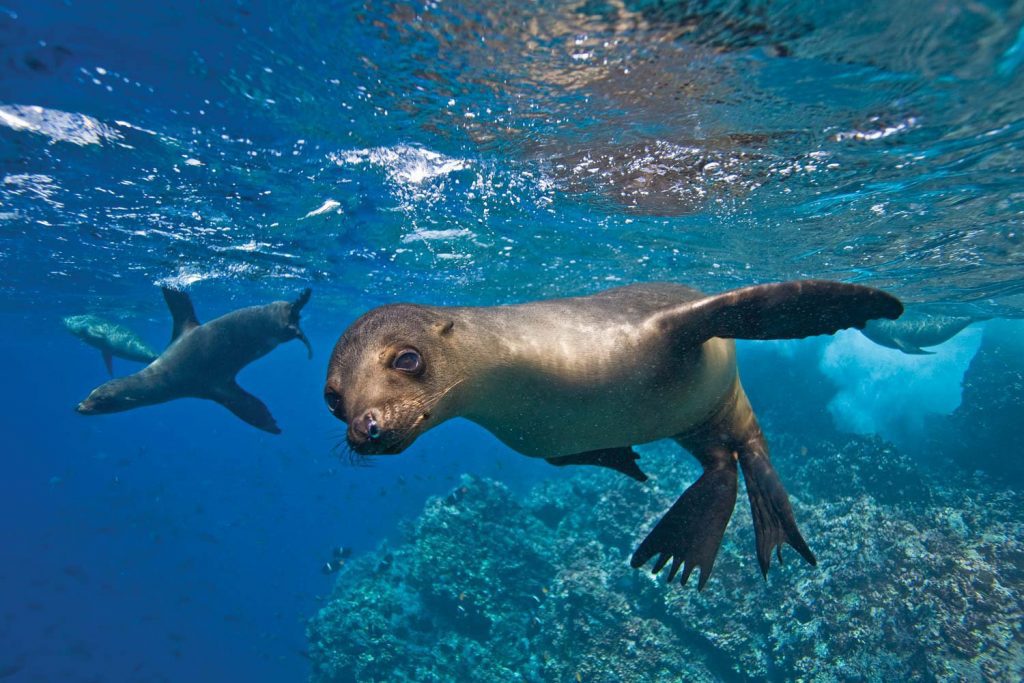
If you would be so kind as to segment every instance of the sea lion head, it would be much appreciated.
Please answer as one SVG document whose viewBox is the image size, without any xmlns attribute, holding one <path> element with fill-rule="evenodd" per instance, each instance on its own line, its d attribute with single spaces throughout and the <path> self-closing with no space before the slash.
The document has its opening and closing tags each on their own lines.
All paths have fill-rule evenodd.
<svg viewBox="0 0 1024 683">
<path fill-rule="evenodd" d="M 123 378 L 109 381 L 96 388 L 82 401 L 77 405 L 76 410 L 79 414 L 89 415 L 104 414 L 123 411 L 143 405 L 141 398 L 134 393 L 128 383 Z"/>
<path fill-rule="evenodd" d="M 105 328 L 109 326 L 99 318 L 87 314 L 64 317 L 62 321 L 65 328 L 74 335 L 88 342 L 100 342 L 104 339 Z"/>
<path fill-rule="evenodd" d="M 363 455 L 396 454 L 404 450 L 423 432 L 452 415 L 453 389 L 459 384 L 464 372 L 452 347 L 454 322 L 435 308 L 406 304 L 396 304 L 377 308 L 363 315 L 345 331 L 336 344 L 330 360 L 324 394 L 329 410 L 339 419 L 347 423 L 347 443 L 355 452 Z"/>
</svg>

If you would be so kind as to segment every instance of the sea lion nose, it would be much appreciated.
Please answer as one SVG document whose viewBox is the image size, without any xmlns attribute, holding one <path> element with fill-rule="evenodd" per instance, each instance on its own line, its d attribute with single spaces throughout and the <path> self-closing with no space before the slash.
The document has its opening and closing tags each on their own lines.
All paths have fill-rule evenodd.
<svg viewBox="0 0 1024 683">
<path fill-rule="evenodd" d="M 365 431 L 371 440 L 377 440 L 380 436 L 380 428 L 377 422 L 373 417 L 374 416 L 368 414 L 365 418 Z"/>
<path fill-rule="evenodd" d="M 381 428 L 376 414 L 372 410 L 366 412 L 358 418 L 354 419 L 350 425 L 350 431 L 361 440 L 376 440 L 380 438 L 381 434 Z"/>
</svg>

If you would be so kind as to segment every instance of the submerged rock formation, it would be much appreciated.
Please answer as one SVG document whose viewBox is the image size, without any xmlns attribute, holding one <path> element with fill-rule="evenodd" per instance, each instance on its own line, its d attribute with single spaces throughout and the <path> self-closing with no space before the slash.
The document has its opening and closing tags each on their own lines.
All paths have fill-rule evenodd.
<svg viewBox="0 0 1024 683">
<path fill-rule="evenodd" d="M 997 476 L 1019 481 L 1024 477 L 1024 460 L 1018 454 L 1024 417 L 1024 363 L 1020 338 L 1023 324 L 1019 321 L 994 321 L 987 324 L 981 345 L 964 376 L 961 404 L 950 416 L 933 420 L 931 449 L 946 456 L 972 471 L 979 469 Z"/>
<path fill-rule="evenodd" d="M 519 500 L 501 483 L 467 477 L 447 497 L 432 499 L 401 541 L 351 561 L 339 574 L 332 596 L 308 625 L 314 682 L 483 680 L 492 681 L 931 680 L 1021 680 L 1024 676 L 1024 508 L 1017 493 L 991 486 L 981 474 L 971 478 L 923 469 L 880 440 L 853 438 L 840 445 L 827 441 L 806 444 L 782 435 L 774 440 L 777 466 L 790 489 L 798 522 L 820 562 L 816 569 L 799 562 L 775 563 L 765 583 L 757 569 L 749 509 L 742 491 L 710 581 L 703 592 L 664 583 L 627 564 L 635 546 L 697 473 L 693 460 L 668 441 L 642 448 L 642 466 L 653 477 L 644 485 L 612 472 L 581 469 L 571 477 L 553 479 Z M 788 547 L 783 558 L 797 560 Z"/>
</svg>

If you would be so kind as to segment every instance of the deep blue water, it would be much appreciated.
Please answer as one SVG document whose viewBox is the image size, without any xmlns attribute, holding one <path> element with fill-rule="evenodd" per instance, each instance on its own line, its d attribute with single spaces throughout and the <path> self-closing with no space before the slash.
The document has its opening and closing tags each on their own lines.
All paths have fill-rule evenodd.
<svg viewBox="0 0 1024 683">
<path fill-rule="evenodd" d="M 710 291 L 796 277 L 832 278 L 884 287 L 906 301 L 979 315 L 1019 318 L 1024 310 L 1024 3 L 476 3 L 456 3 L 180 2 L 163 6 L 121 2 L 6 2 L 0 8 L 0 316 L 5 377 L 3 475 L 0 482 L 0 667 L 20 668 L 13 681 L 301 680 L 306 674 L 304 625 L 332 583 L 319 569 L 336 545 L 368 550 L 467 472 L 492 476 L 521 489 L 542 478 L 570 475 L 520 457 L 471 424 L 453 423 L 423 437 L 402 457 L 354 468 L 333 451 L 343 432 L 320 398 L 327 355 L 338 335 L 360 312 L 389 301 L 492 304 L 585 293 L 628 282 L 671 279 Z M 303 322 L 317 352 L 311 363 L 293 342 L 243 371 L 240 382 L 268 404 L 285 433 L 265 436 L 211 403 L 187 400 L 112 416 L 83 418 L 71 408 L 107 376 L 98 353 L 61 330 L 62 316 L 90 312 L 127 324 L 157 348 L 171 333 L 157 285 L 188 287 L 201 320 L 314 288 Z M 949 413 L 959 403 L 959 381 L 980 341 L 975 326 L 930 361 L 886 355 L 855 334 L 804 343 L 829 380 L 837 426 L 912 444 L 926 413 Z M 771 364 L 772 356 L 745 344 L 743 361 Z M 772 382 L 758 367 L 750 394 Z M 115 359 L 118 375 L 137 366 Z"/>
</svg>

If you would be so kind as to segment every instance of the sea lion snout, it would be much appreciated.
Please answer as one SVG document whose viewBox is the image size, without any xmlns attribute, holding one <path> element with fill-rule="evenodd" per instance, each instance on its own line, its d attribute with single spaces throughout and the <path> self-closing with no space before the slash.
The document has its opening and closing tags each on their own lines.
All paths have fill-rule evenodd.
<svg viewBox="0 0 1024 683">
<path fill-rule="evenodd" d="M 363 413 L 357 418 L 351 420 L 348 425 L 347 440 L 350 447 L 358 453 L 365 455 L 397 454 L 404 450 L 406 439 L 401 431 L 388 428 L 379 411 L 372 409 Z"/>
<path fill-rule="evenodd" d="M 348 439 L 351 444 L 356 445 L 370 440 L 375 441 L 380 439 L 381 435 L 380 416 L 375 410 L 370 410 L 351 420 L 348 425 Z"/>
<path fill-rule="evenodd" d="M 79 402 L 75 408 L 76 412 L 83 415 L 91 415 L 104 414 L 110 412 L 114 412 L 118 409 L 116 403 L 105 389 L 106 385 L 103 385 L 89 394 L 86 398 Z"/>
</svg>

